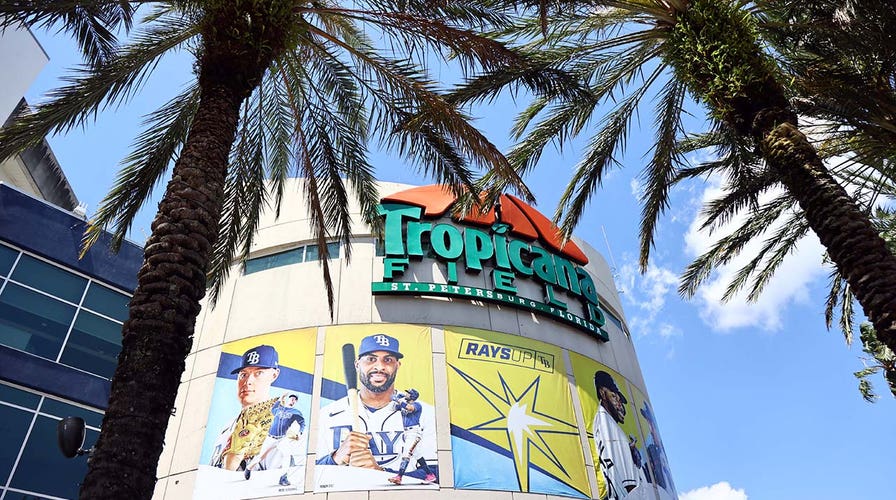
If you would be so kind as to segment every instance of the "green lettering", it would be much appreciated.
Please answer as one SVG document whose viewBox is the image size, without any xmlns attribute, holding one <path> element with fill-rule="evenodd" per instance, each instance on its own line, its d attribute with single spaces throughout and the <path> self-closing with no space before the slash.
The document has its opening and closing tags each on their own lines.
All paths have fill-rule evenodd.
<svg viewBox="0 0 896 500">
<path fill-rule="evenodd" d="M 409 265 L 409 258 L 384 258 L 384 280 L 392 280 L 397 275 L 402 275 Z"/>
<path fill-rule="evenodd" d="M 510 270 L 511 268 L 508 252 L 506 237 L 502 234 L 494 234 L 494 247 L 496 267 L 500 269 Z"/>
<path fill-rule="evenodd" d="M 468 227 L 464 232 L 465 264 L 468 271 L 478 272 L 482 270 L 482 262 L 492 258 L 494 254 L 494 249 L 492 241 L 488 234 L 482 231 Z"/>
<path fill-rule="evenodd" d="M 547 284 L 556 284 L 556 271 L 554 267 L 554 262 L 552 254 L 541 248 L 534 245 L 530 247 L 530 252 L 537 255 L 532 262 L 532 267 L 536 276 Z"/>
<path fill-rule="evenodd" d="M 517 289 L 513 284 L 515 276 L 511 271 L 496 270 L 492 270 L 493 286 L 494 289 L 509 292 L 515 294 L 517 293 Z"/>
<path fill-rule="evenodd" d="M 449 224 L 439 224 L 431 229 L 431 246 L 436 255 L 441 258 L 450 261 L 457 260 L 462 254 L 464 250 L 464 245 L 463 238 L 460 231 L 454 226 Z"/>
<path fill-rule="evenodd" d="M 556 272 L 556 284 L 562 288 L 570 291 L 576 295 L 580 294 L 579 284 L 577 279 L 576 266 L 571 262 L 555 254 L 554 259 L 554 265 Z"/>
<path fill-rule="evenodd" d="M 590 304 L 599 305 L 599 301 L 594 281 L 590 274 L 582 268 L 580 266 L 577 270 L 579 278 L 579 285 L 581 292 L 581 294 Z"/>
<path fill-rule="evenodd" d="M 401 256 L 406 255 L 402 227 L 403 223 L 403 219 L 407 218 L 415 221 L 420 220 L 422 213 L 422 208 L 399 204 L 392 204 L 388 203 L 379 205 L 377 210 L 379 214 L 385 216 L 384 228 L 385 238 L 385 251 L 386 255 L 395 256 Z"/>
<path fill-rule="evenodd" d="M 413 256 L 418 256 L 422 257 L 424 254 L 422 244 L 422 237 L 425 233 L 430 232 L 432 226 L 430 223 L 412 222 L 407 223 L 407 254 Z"/>
<path fill-rule="evenodd" d="M 509 258 L 513 269 L 525 276 L 531 276 L 533 273 L 533 269 L 525 264 L 523 258 L 522 253 L 524 250 L 528 253 L 530 249 L 529 245 L 522 241 L 518 240 L 511 240 L 509 244 Z"/>
<path fill-rule="evenodd" d="M 545 287 L 545 299 L 546 303 L 554 305 L 561 309 L 566 309 L 568 304 L 556 298 L 553 287 L 552 285 L 546 284 Z"/>
</svg>

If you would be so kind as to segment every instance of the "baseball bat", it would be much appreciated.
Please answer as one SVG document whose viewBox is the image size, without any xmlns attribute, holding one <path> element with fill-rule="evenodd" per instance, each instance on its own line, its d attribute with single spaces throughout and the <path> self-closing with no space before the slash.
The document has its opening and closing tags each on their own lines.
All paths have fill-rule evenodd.
<svg viewBox="0 0 896 500">
<path fill-rule="evenodd" d="M 361 425 L 358 408 L 357 370 L 355 366 L 355 348 L 353 344 L 348 343 L 343 345 L 342 350 L 342 354 L 345 382 L 351 414 L 353 419 L 352 430 L 358 432 L 364 432 Z"/>
</svg>

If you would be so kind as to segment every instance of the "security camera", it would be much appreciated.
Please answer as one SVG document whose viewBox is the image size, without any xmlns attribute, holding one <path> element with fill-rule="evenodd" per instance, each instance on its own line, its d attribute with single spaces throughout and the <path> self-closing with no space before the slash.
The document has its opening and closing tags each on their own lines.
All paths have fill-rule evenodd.
<svg viewBox="0 0 896 500">
<path fill-rule="evenodd" d="M 81 449 L 84 443 L 86 431 L 85 422 L 83 418 L 77 417 L 64 417 L 57 425 L 57 438 L 59 449 L 66 458 L 72 458 L 89 452 L 90 450 Z"/>
</svg>

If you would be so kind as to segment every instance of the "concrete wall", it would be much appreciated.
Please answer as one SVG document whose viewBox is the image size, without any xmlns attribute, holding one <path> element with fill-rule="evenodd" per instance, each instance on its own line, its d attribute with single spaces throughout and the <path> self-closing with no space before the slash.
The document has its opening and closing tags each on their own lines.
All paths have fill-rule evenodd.
<svg viewBox="0 0 896 500">
<path fill-rule="evenodd" d="M 3 71 L 0 81 L 0 126 L 7 120 L 34 80 L 49 60 L 42 48 L 30 32 L 24 28 L 9 28 L 0 31 L 0 67 Z"/>
</svg>

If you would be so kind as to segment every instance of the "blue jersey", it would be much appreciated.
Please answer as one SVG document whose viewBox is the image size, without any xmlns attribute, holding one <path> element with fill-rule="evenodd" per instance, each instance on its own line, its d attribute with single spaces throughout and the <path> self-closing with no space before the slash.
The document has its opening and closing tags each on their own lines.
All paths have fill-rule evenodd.
<svg viewBox="0 0 896 500">
<path fill-rule="evenodd" d="M 283 437 L 293 422 L 297 422 L 300 428 L 300 432 L 304 432 L 305 426 L 305 421 L 301 412 L 295 408 L 283 406 L 279 400 L 274 405 L 271 410 L 273 414 L 274 418 L 269 431 L 269 434 L 272 438 L 279 439 Z"/>
</svg>

